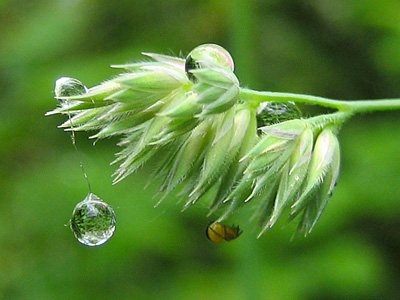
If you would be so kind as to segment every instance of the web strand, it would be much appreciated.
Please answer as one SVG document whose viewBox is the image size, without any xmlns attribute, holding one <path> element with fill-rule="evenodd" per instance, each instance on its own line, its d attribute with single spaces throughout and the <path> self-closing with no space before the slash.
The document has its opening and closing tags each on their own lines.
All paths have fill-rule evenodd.
<svg viewBox="0 0 400 300">
<path fill-rule="evenodd" d="M 76 137 L 75 132 L 70 113 L 68 111 L 68 117 L 70 122 L 71 134 L 71 138 L 72 144 L 77 154 L 80 156 L 78 149 L 76 145 Z M 91 193 L 91 186 L 89 178 L 85 170 L 82 160 L 79 157 L 79 166 L 82 171 L 88 187 L 88 193 Z"/>
</svg>

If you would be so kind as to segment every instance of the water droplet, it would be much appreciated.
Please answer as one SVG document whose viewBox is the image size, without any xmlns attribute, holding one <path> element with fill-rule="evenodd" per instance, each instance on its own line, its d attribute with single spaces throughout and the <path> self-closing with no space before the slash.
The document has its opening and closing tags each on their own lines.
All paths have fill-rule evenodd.
<svg viewBox="0 0 400 300">
<path fill-rule="evenodd" d="M 191 71 L 192 70 L 201 68 L 208 65 L 211 65 L 228 68 L 232 71 L 234 70 L 234 63 L 232 58 L 230 54 L 227 50 L 220 46 L 215 44 L 205 44 L 197 47 L 192 50 L 188 55 L 186 59 L 185 66 L 185 70 L 188 78 L 193 82 L 195 81 L 195 77 Z"/>
<path fill-rule="evenodd" d="M 87 89 L 79 80 L 73 78 L 67 77 L 62 77 L 55 81 L 55 94 L 56 98 L 59 97 L 73 96 L 82 94 L 86 93 Z"/>
<path fill-rule="evenodd" d="M 296 175 L 295 178 L 296 181 L 300 180 L 300 176 L 298 175 Z"/>
<path fill-rule="evenodd" d="M 289 120 L 301 118 L 302 114 L 300 110 L 297 105 L 293 102 L 287 102 L 283 103 L 275 102 L 265 102 L 260 104 L 257 110 L 257 116 L 256 114 L 257 122 L 257 128 Z"/>
<path fill-rule="evenodd" d="M 75 206 L 72 217 L 70 221 L 70 227 L 78 241 L 83 244 L 89 246 L 98 246 L 110 239 L 114 232 L 116 223 L 115 214 L 112 208 L 105 202 L 93 193 L 89 193 L 86 198 Z"/>
</svg>

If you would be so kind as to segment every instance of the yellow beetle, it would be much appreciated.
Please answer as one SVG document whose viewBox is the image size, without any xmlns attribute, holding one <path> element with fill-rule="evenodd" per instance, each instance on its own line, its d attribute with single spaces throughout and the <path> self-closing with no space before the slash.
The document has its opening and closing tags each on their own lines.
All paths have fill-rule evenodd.
<svg viewBox="0 0 400 300">
<path fill-rule="evenodd" d="M 217 222 L 212 221 L 207 225 L 206 230 L 206 235 L 209 240 L 214 243 L 219 243 L 223 241 L 223 240 L 228 241 L 230 241 L 237 238 L 242 232 L 239 227 L 234 225 L 230 226 L 224 225 Z"/>
</svg>

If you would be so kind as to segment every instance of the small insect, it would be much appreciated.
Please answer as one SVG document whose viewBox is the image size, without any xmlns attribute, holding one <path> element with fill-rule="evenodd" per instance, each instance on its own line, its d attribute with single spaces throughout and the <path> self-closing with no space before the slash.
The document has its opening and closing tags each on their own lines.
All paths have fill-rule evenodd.
<svg viewBox="0 0 400 300">
<path fill-rule="evenodd" d="M 230 241 L 237 238 L 242 232 L 239 227 L 234 225 L 230 226 L 224 225 L 217 222 L 212 221 L 207 225 L 206 230 L 206 235 L 209 240 L 214 243 L 219 243 L 223 241 L 223 240 L 228 241 Z"/>
</svg>

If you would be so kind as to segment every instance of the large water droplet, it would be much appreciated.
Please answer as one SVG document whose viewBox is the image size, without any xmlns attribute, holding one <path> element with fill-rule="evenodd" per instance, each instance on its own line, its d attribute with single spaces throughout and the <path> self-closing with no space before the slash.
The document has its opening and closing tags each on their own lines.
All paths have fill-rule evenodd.
<svg viewBox="0 0 400 300">
<path fill-rule="evenodd" d="M 89 193 L 86 198 L 75 206 L 72 217 L 70 221 L 70 227 L 78 241 L 83 244 L 89 246 L 98 246 L 110 239 L 114 232 L 116 223 L 115 214 L 112 208 L 105 202 L 93 193 Z"/>
<path fill-rule="evenodd" d="M 62 77 L 55 81 L 55 94 L 56 98 L 58 97 L 73 96 L 83 94 L 87 91 L 87 88 L 78 80 L 74 78 L 66 77 Z"/>
<path fill-rule="evenodd" d="M 64 97 L 75 96 L 83 94 L 87 92 L 87 88 L 78 80 L 74 78 L 66 77 L 62 77 L 55 81 L 55 88 L 54 92 L 55 94 L 55 98 L 59 100 L 62 107 L 66 108 L 76 103 L 78 102 L 75 100 L 67 100 L 62 98 Z"/>
<path fill-rule="evenodd" d="M 287 102 L 283 103 L 275 102 L 264 102 L 259 105 L 256 116 L 257 120 L 257 128 L 261 127 L 266 126 L 277 123 L 283 122 L 288 120 L 301 118 L 302 114 L 300 110 L 297 105 L 293 102 Z"/>
<path fill-rule="evenodd" d="M 222 67 L 229 68 L 232 72 L 234 69 L 234 63 L 232 58 L 230 54 L 227 50 L 220 46 L 215 44 L 203 44 L 193 49 L 188 55 L 185 62 L 185 71 L 188 77 L 193 83 L 196 79 L 191 70 L 197 69 L 212 65 Z"/>
</svg>

